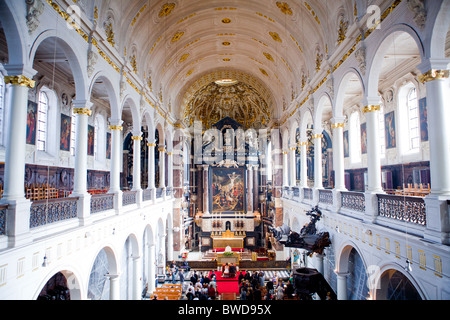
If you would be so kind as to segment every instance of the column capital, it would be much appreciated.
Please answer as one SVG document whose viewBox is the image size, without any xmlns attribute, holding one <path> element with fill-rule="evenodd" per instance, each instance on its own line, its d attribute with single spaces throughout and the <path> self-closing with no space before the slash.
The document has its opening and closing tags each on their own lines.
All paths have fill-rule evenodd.
<svg viewBox="0 0 450 320">
<path fill-rule="evenodd" d="M 314 134 L 312 137 L 312 139 L 321 139 L 325 136 L 322 134 Z"/>
<path fill-rule="evenodd" d="M 369 105 L 365 106 L 362 110 L 362 111 L 364 114 L 372 112 L 380 111 L 381 109 L 381 105 Z"/>
<path fill-rule="evenodd" d="M 431 81 L 445 79 L 449 78 L 449 70 L 440 70 L 432 69 L 428 71 L 419 76 L 419 80 L 421 83 L 425 83 Z"/>
<path fill-rule="evenodd" d="M 19 86 L 26 87 L 31 89 L 35 87 L 35 81 L 32 80 L 23 75 L 18 75 L 16 76 L 5 76 L 4 79 L 5 84 L 10 84 L 14 86 Z"/>
<path fill-rule="evenodd" d="M 109 125 L 109 127 L 108 128 L 113 131 L 123 131 L 123 126 L 119 125 Z"/>
<path fill-rule="evenodd" d="M 90 116 L 92 115 L 92 111 L 91 108 L 93 105 L 93 103 L 87 100 L 74 100 L 73 102 L 72 100 L 73 113 L 79 115 L 85 115 Z"/>
<path fill-rule="evenodd" d="M 137 136 L 133 136 L 130 138 L 134 141 L 142 141 L 143 139 L 143 137 L 141 136 L 135 135 Z"/>
</svg>

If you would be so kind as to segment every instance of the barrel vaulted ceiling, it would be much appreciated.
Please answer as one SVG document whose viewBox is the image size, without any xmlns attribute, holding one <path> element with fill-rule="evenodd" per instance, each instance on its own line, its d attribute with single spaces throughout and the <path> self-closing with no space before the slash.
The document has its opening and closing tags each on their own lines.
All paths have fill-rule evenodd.
<svg viewBox="0 0 450 320">
<path fill-rule="evenodd" d="M 131 62 L 140 78 L 151 84 L 152 92 L 158 97 L 177 119 L 183 119 L 186 108 L 198 91 L 215 81 L 229 78 L 245 84 L 258 92 L 269 108 L 272 119 L 279 119 L 290 106 L 294 98 L 301 93 L 304 85 L 322 68 L 327 56 L 337 50 L 346 31 L 355 21 L 356 8 L 352 0 L 293 0 L 287 1 L 263 0 L 110 0 L 104 0 L 99 7 L 100 16 L 104 29 L 111 23 L 114 31 L 115 48 L 124 53 Z"/>
</svg>

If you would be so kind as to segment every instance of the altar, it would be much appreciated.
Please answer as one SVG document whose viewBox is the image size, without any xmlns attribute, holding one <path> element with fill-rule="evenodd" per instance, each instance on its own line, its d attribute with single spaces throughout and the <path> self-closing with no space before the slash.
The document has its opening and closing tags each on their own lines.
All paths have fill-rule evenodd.
<svg viewBox="0 0 450 320">
<path fill-rule="evenodd" d="M 239 235 L 235 235 L 235 233 L 229 230 L 226 231 L 218 235 L 213 235 L 211 236 L 213 240 L 213 250 L 217 252 L 218 251 L 223 251 L 227 246 L 231 247 L 232 251 L 241 251 L 244 247 L 244 243 L 245 233 Z"/>
</svg>

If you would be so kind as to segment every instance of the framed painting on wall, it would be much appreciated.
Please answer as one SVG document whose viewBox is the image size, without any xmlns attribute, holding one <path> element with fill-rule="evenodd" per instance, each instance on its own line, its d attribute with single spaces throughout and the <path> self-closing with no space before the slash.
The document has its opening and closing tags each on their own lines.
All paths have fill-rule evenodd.
<svg viewBox="0 0 450 320">
<path fill-rule="evenodd" d="M 420 123 L 420 129 L 421 141 L 424 142 L 428 141 L 428 128 L 427 109 L 427 102 L 426 98 L 424 98 L 419 100 Z"/>
<path fill-rule="evenodd" d="M 396 148 L 396 140 L 395 119 L 395 114 L 393 110 L 392 112 L 385 114 L 385 127 L 386 145 L 386 149 Z"/>
<path fill-rule="evenodd" d="M 344 151 L 344 157 L 349 157 L 349 132 L 347 129 L 343 134 Z"/>
<path fill-rule="evenodd" d="M 64 114 L 61 114 L 61 123 L 60 146 L 60 150 L 65 151 L 70 151 L 71 131 L 71 124 L 72 118 Z"/>
<path fill-rule="evenodd" d="M 95 128 L 92 126 L 88 125 L 88 156 L 94 156 L 94 146 Z"/>
<path fill-rule="evenodd" d="M 33 145 L 37 144 L 36 143 L 36 133 L 37 117 L 37 113 L 38 107 L 37 103 L 30 101 L 28 101 L 27 114 L 27 123 L 26 140 L 26 144 Z"/>
<path fill-rule="evenodd" d="M 361 124 L 361 153 L 363 154 L 367 154 L 367 127 L 366 123 L 362 123 L 364 124 Z"/>
<path fill-rule="evenodd" d="M 212 167 L 210 173 L 210 193 L 211 213 L 238 212 L 246 212 L 246 200 L 245 189 L 246 185 L 245 180 L 245 170 L 243 167 L 237 168 L 230 168 Z"/>
</svg>

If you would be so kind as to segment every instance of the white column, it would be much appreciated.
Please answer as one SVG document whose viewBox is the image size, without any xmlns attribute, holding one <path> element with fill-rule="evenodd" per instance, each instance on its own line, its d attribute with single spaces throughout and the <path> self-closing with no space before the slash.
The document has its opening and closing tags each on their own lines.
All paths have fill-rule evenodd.
<svg viewBox="0 0 450 320">
<path fill-rule="evenodd" d="M 137 256 L 139 257 L 133 257 L 132 264 L 133 262 L 133 292 L 132 299 L 135 300 L 142 300 L 142 274 L 141 270 L 142 264 L 142 260 L 141 256 Z"/>
<path fill-rule="evenodd" d="M 324 273 L 324 255 L 322 254 L 316 254 L 318 253 L 314 254 L 315 262 L 315 267 L 318 271 L 320 273 L 323 275 Z"/>
<path fill-rule="evenodd" d="M 323 135 L 321 130 L 318 134 L 317 132 L 313 137 L 314 143 L 314 184 L 315 189 L 322 189 L 323 187 L 323 180 L 322 159 L 322 141 Z"/>
<path fill-rule="evenodd" d="M 367 130 L 367 152 L 368 174 L 368 189 L 366 192 L 374 194 L 379 193 L 383 193 L 381 174 L 381 161 L 380 152 L 379 129 L 379 113 L 380 107 L 379 103 L 380 97 L 373 99 L 369 98 L 366 100 L 375 104 L 370 104 L 363 108 L 363 112 L 366 116 Z"/>
<path fill-rule="evenodd" d="M 441 61 L 426 61 L 420 68 L 423 74 L 420 78 L 421 83 L 426 83 L 428 128 L 430 157 L 431 193 L 425 199 L 427 213 L 426 218 L 427 225 L 424 234 L 424 238 L 430 240 L 450 245 L 450 224 L 447 201 L 450 197 L 450 128 L 447 121 L 450 117 L 449 71 L 450 60 Z"/>
<path fill-rule="evenodd" d="M 78 217 L 80 221 L 80 224 L 84 225 L 88 223 L 87 220 L 90 215 L 90 195 L 87 191 L 87 173 L 88 129 L 88 119 L 92 114 L 91 108 L 93 103 L 83 100 L 72 101 L 73 107 L 73 113 L 76 114 L 77 119 L 76 136 L 76 145 L 74 177 L 74 189 L 71 196 L 79 198 L 78 207 Z"/>
<path fill-rule="evenodd" d="M 109 276 L 110 286 L 110 300 L 120 300 L 120 276 L 118 275 L 107 275 L 108 278 Z"/>
<path fill-rule="evenodd" d="M 169 228 L 167 235 L 167 254 L 166 261 L 170 261 L 174 260 L 174 249 L 173 234 L 174 236 L 173 228 Z"/>
<path fill-rule="evenodd" d="M 141 132 L 139 132 L 132 136 L 131 138 L 133 141 L 133 190 L 136 191 L 142 190 L 141 185 L 141 143 L 142 139 Z"/>
<path fill-rule="evenodd" d="M 343 133 L 343 129 L 345 125 L 344 118 L 333 118 L 334 124 L 332 125 L 333 133 L 333 164 L 335 175 L 335 183 L 334 188 L 335 190 L 344 191 L 346 190 L 345 183 L 345 175 L 344 156 Z"/>
<path fill-rule="evenodd" d="M 447 199 L 450 198 L 450 147 L 450 127 L 448 123 L 450 116 L 449 71 L 450 70 L 437 70 L 433 69 L 423 73 L 420 79 L 424 83 L 426 83 L 427 99 L 427 106 L 428 128 L 430 151 L 431 194 L 436 195 L 445 195 Z M 447 65 L 450 63 L 447 61 Z"/>
<path fill-rule="evenodd" d="M 164 145 L 161 146 L 160 145 L 158 150 L 160 154 L 159 171 L 160 171 L 159 178 L 159 188 L 165 189 L 166 188 L 165 181 L 165 156 L 166 150 Z"/>
<path fill-rule="evenodd" d="M 283 187 L 287 187 L 289 184 L 289 174 L 288 157 L 288 151 L 285 150 L 282 152 L 283 156 Z"/>
<path fill-rule="evenodd" d="M 290 169 L 290 187 L 295 187 L 296 185 L 296 146 L 294 145 L 292 145 L 289 150 L 289 155 L 290 159 L 289 163 Z"/>
<path fill-rule="evenodd" d="M 168 159 L 168 187 L 171 191 L 173 196 L 173 169 L 173 152 L 169 152 L 167 153 Z"/>
<path fill-rule="evenodd" d="M 122 120 L 111 120 L 109 128 L 111 131 L 111 158 L 110 181 L 110 192 L 115 193 L 120 192 L 120 174 L 121 170 L 120 166 L 121 162 L 121 144 L 122 140 L 121 135 L 123 128 L 122 126 L 123 122 Z"/>
<path fill-rule="evenodd" d="M 148 189 L 155 189 L 155 149 L 156 145 L 154 141 L 155 140 L 149 140 L 149 144 L 148 142 L 147 145 L 149 149 L 149 156 L 148 163 L 149 161 L 149 166 L 148 175 L 149 173 L 148 179 L 149 183 L 148 184 Z"/>
<path fill-rule="evenodd" d="M 148 293 L 153 293 L 155 290 L 156 270 L 156 262 L 155 249 L 155 245 L 151 244 L 149 244 L 148 249 L 148 253 L 149 257 L 148 262 Z"/>
<path fill-rule="evenodd" d="M 348 273 L 337 273 L 337 299 L 340 300 L 346 300 L 348 299 L 347 292 L 347 281 Z"/>
<path fill-rule="evenodd" d="M 307 142 L 301 142 L 300 145 L 300 150 L 301 172 L 300 187 L 305 188 L 308 186 L 307 167 Z"/>
<path fill-rule="evenodd" d="M 31 202 L 25 198 L 24 190 L 25 178 L 26 133 L 27 123 L 28 93 L 29 88 L 34 88 L 35 84 L 31 79 L 35 72 L 26 76 L 20 75 L 5 76 L 6 94 L 10 96 L 10 103 L 7 122 L 8 134 L 9 138 L 6 143 L 4 183 L 4 193 L 0 202 L 9 206 L 7 210 L 6 219 L 6 232 L 8 236 L 8 243 L 10 247 L 17 246 L 29 242 L 31 239 L 29 231 L 30 225 L 30 210 Z"/>
</svg>

